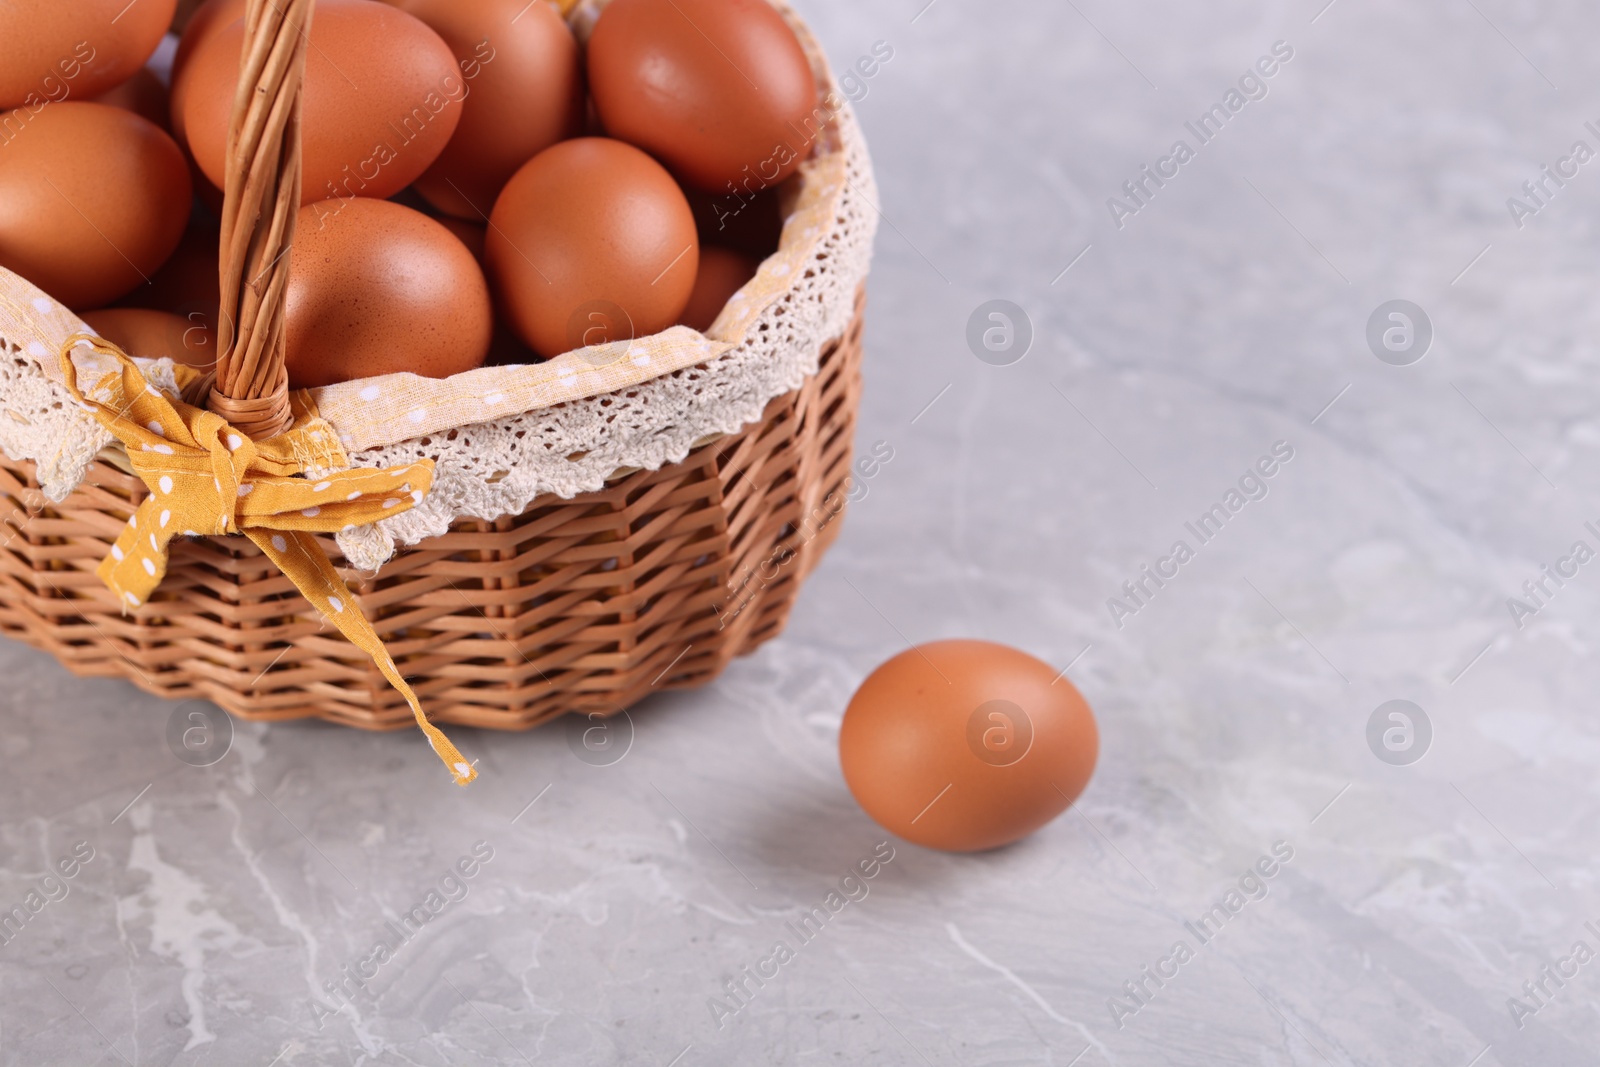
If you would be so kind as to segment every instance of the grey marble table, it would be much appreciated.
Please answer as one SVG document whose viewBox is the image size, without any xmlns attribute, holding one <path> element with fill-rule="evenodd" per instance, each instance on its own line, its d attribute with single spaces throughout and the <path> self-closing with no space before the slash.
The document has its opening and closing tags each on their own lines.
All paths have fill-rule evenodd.
<svg viewBox="0 0 1600 1067">
<path fill-rule="evenodd" d="M 861 445 L 893 448 L 782 636 L 701 692 L 661 696 L 632 711 L 632 749 L 608 767 L 576 759 L 563 729 L 459 738 L 481 761 L 481 783 L 456 791 L 415 733 L 373 737 L 318 725 L 240 726 L 228 757 L 208 769 L 178 763 L 163 738 L 173 707 L 117 682 L 81 681 L 21 645 L 0 646 L 0 911 L 50 887 L 49 900 L 0 950 L 0 1061 L 9 1064 L 953 1064 L 1561 1067 L 1600 1063 L 1596 689 L 1600 550 L 1600 301 L 1600 113 L 1592 5 L 1554 0 L 1018 2 L 801 3 L 841 69 L 882 45 L 893 57 L 853 85 L 883 185 Z M 758 988 L 744 972 L 887 837 L 850 800 L 834 750 L 843 705 L 866 672 L 908 643 L 959 634 L 1010 642 L 1064 667 L 1098 712 L 1103 757 L 1080 806 L 1026 841 L 986 855 L 944 856 L 898 841 L 868 888 Z M 969 317 L 994 298 L 1023 309 L 1032 347 L 978 358 L 966 342 Z M 1188 527 L 1220 503 L 1228 520 L 1203 539 Z M 1249 474 L 1276 446 L 1293 452 L 1267 480 Z M 1173 575 L 1129 598 L 1147 564 Z"/>
</svg>

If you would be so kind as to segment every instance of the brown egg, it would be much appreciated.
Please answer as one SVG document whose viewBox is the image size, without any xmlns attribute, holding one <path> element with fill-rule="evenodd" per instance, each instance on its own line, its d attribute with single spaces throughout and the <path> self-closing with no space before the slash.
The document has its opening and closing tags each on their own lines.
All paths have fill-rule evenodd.
<svg viewBox="0 0 1600 1067">
<path fill-rule="evenodd" d="M 549 3 L 524 0 L 405 0 L 398 6 L 419 18 L 442 37 L 455 55 L 468 91 L 457 130 L 435 164 L 415 185 L 419 192 L 441 212 L 482 223 L 506 182 L 524 163 L 549 146 L 580 134 L 585 101 L 578 44 L 562 18 Z"/>
<path fill-rule="evenodd" d="M 169 123 L 169 105 L 167 88 L 152 70 L 145 66 L 122 84 L 95 98 L 95 102 L 125 109 L 143 117 L 159 127 L 166 129 Z"/>
<path fill-rule="evenodd" d="M 648 150 L 687 182 L 719 194 L 736 187 L 750 193 L 783 180 L 798 167 L 831 115 L 818 100 L 813 71 L 794 33 L 767 0 L 614 0 L 602 13 L 586 46 L 592 95 L 608 134 Z"/>
<path fill-rule="evenodd" d="M 303 101 L 302 151 L 303 203 L 337 197 L 388 198 L 410 184 L 434 163 L 456 129 L 466 88 L 449 47 L 423 23 L 395 7 L 372 0 L 318 0 L 312 22 Z M 196 162 L 216 187 L 225 187 L 225 149 L 245 27 L 240 20 L 222 28 L 198 45 L 181 75 L 175 94 L 183 106 L 182 128 Z"/>
<path fill-rule="evenodd" d="M 26 105 L 32 110 L 47 102 L 91 99 L 126 81 L 146 63 L 171 24 L 177 0 L 70 0 L 7 0 L 0 4 L 0 111 Z"/>
<path fill-rule="evenodd" d="M 218 263 L 220 227 L 216 221 L 200 213 L 191 219 L 177 248 L 160 269 L 117 302 L 118 307 L 156 309 L 176 314 L 190 322 L 203 322 L 208 328 L 215 329 L 220 301 Z"/>
<path fill-rule="evenodd" d="M 670 175 L 644 152 L 620 142 L 601 138 L 582 138 L 560 143 L 531 160 L 509 182 L 492 211 L 485 256 L 505 318 L 519 336 L 539 354 L 549 358 L 574 348 L 653 334 L 674 324 L 688 301 L 698 267 L 699 245 L 688 203 Z"/>
<path fill-rule="evenodd" d="M 385 201 L 358 199 L 314 203 L 301 208 L 293 243 L 286 318 L 286 358 L 291 387 L 302 388 L 403 371 L 440 379 L 482 365 L 491 340 L 492 316 L 488 287 L 482 271 L 463 243 L 436 221 L 406 207 Z"/>
<path fill-rule="evenodd" d="M 1075 687 L 1048 664 L 1008 646 L 977 640 L 946 640 L 914 647 L 886 661 L 865 680 L 850 702 L 841 726 L 839 746 L 844 778 L 857 801 L 881 826 L 914 843 L 948 851 L 975 851 L 999 846 L 1029 835 L 1066 809 L 1081 793 L 1093 772 L 1098 752 L 1098 731 L 1091 711 Z"/>
<path fill-rule="evenodd" d="M 247 0 L 205 0 L 195 11 L 183 28 L 173 60 L 171 71 L 174 79 L 187 65 L 197 48 L 217 32 L 233 22 L 245 18 Z"/>
<path fill-rule="evenodd" d="M 190 211 L 191 191 L 188 171 L 180 149 L 164 131 L 131 112 L 96 103 L 65 102 L 51 105 L 28 118 L 19 135 L 0 143 L 0 264 L 23 276 L 71 308 L 95 308 L 109 304 L 149 278 L 171 254 L 181 238 Z M 1 125 L 27 112 L 0 114 Z"/>
<path fill-rule="evenodd" d="M 163 311 L 129 308 L 112 308 L 83 313 L 80 317 L 99 336 L 113 343 L 130 355 L 156 359 L 166 357 L 195 368 L 209 369 L 215 365 L 216 343 L 211 330 L 197 313 L 190 319 Z"/>
<path fill-rule="evenodd" d="M 170 129 L 181 144 L 187 147 L 188 143 L 184 125 L 184 120 L 187 80 L 182 75 L 198 48 L 221 30 L 244 17 L 246 13 L 246 0 L 208 0 L 195 11 L 182 33 L 171 68 Z"/>
<path fill-rule="evenodd" d="M 689 301 L 679 318 L 679 322 L 703 333 L 711 327 L 731 297 L 754 277 L 759 267 L 758 262 L 735 251 L 714 246 L 702 245 L 697 275 Z"/>
</svg>

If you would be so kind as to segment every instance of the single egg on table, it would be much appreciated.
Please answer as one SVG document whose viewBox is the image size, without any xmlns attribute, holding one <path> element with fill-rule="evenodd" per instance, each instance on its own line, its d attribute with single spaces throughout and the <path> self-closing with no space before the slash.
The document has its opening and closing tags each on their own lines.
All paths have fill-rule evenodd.
<svg viewBox="0 0 1600 1067">
<path fill-rule="evenodd" d="M 1093 772 L 1098 752 L 1098 732 L 1092 712 L 1073 684 L 1044 661 L 1007 646 L 980 640 L 945 640 L 914 647 L 886 661 L 865 680 L 850 701 L 839 734 L 840 757 L 846 784 L 866 812 L 887 830 L 925 847 L 960 852 L 989 849 L 1024 838 L 1062 813 L 1081 793 Z"/>
</svg>

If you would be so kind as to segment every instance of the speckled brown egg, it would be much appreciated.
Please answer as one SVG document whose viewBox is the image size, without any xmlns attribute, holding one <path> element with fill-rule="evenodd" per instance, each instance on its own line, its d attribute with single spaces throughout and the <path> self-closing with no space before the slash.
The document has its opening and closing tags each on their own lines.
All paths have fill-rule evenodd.
<svg viewBox="0 0 1600 1067">
<path fill-rule="evenodd" d="M 581 133 L 585 101 L 579 44 L 552 4 L 521 0 L 403 0 L 397 5 L 425 22 L 452 48 L 468 91 L 459 125 L 439 158 L 415 187 L 439 211 L 482 223 L 505 184 L 522 165 L 547 147 Z"/>
<path fill-rule="evenodd" d="M 90 99 L 124 82 L 144 65 L 164 36 L 174 16 L 176 0 L 19 0 L 0 2 L 0 109 L 41 106 L 48 102 Z"/>
<path fill-rule="evenodd" d="M 945 640 L 914 647 L 886 661 L 867 677 L 850 702 L 841 725 L 839 748 L 844 778 L 857 801 L 881 826 L 914 843 L 949 851 L 973 851 L 997 847 L 1027 836 L 1060 814 L 1081 794 L 1093 771 L 1098 753 L 1098 731 L 1090 708 L 1070 681 L 1045 662 L 1013 648 L 987 641 Z"/>
<path fill-rule="evenodd" d="M 286 320 L 286 359 L 291 387 L 302 388 L 397 372 L 440 378 L 483 365 L 493 329 L 490 297 L 484 275 L 466 246 L 438 222 L 414 210 L 387 201 L 354 199 L 313 203 L 300 210 L 292 249 Z"/>
<path fill-rule="evenodd" d="M 688 301 L 698 267 L 699 247 L 693 217 L 682 191 L 662 167 L 639 149 L 608 138 L 582 138 L 560 143 L 531 160 L 509 182 L 492 211 L 485 256 L 505 320 L 534 351 L 548 358 L 588 344 L 602 344 L 659 332 L 675 323 Z"/>
<path fill-rule="evenodd" d="M 318 0 L 312 21 L 303 99 L 302 140 L 302 203 L 336 197 L 388 198 L 409 185 L 434 163 L 456 130 L 467 89 L 450 48 L 421 21 L 395 7 L 372 0 Z M 181 74 L 175 94 L 183 108 L 182 128 L 194 159 L 215 186 L 224 187 L 228 124 L 238 79 L 245 24 L 239 20 L 215 32 L 198 46 Z"/>
<path fill-rule="evenodd" d="M 55 103 L 28 117 L 19 135 L 0 142 L 0 262 L 73 309 L 96 308 L 111 303 L 147 279 L 162 265 L 180 241 L 190 212 L 191 188 L 188 169 L 180 149 L 163 130 L 129 111 L 93 102 Z M 24 112 L 0 114 L 1 125 Z"/>
<path fill-rule="evenodd" d="M 111 308 L 83 313 L 80 318 L 99 336 L 111 342 L 130 355 L 153 359 L 170 358 L 176 362 L 200 369 L 209 369 L 215 365 L 216 345 L 211 329 L 197 313 L 192 319 L 155 309 Z"/>
<path fill-rule="evenodd" d="M 613 0 L 602 13 L 587 44 L 588 73 L 594 101 L 607 134 L 648 150 L 685 181 L 719 194 L 736 185 L 748 194 L 783 180 L 800 165 L 831 116 L 818 99 L 814 75 L 801 45 L 781 15 L 765 0 Z"/>
</svg>

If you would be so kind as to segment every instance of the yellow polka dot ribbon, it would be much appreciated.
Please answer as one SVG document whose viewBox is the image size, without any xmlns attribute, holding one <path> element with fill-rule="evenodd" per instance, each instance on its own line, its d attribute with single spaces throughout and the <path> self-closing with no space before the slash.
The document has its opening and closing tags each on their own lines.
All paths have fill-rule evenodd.
<svg viewBox="0 0 1600 1067">
<path fill-rule="evenodd" d="M 426 717 L 418 699 L 313 535 L 337 532 L 404 512 L 422 500 L 432 484 L 432 461 L 384 469 L 348 468 L 348 460 L 331 425 L 317 415 L 299 393 L 292 398 L 293 424 L 282 435 L 254 442 L 215 413 L 172 399 L 149 383 L 126 353 L 100 339 L 80 334 L 66 340 L 61 355 L 68 390 L 126 449 L 131 467 L 150 489 L 96 573 L 130 610 L 144 604 L 165 576 L 169 541 L 180 536 L 243 534 L 251 539 L 313 605 L 355 645 L 369 654 L 386 679 L 409 702 L 418 724 L 459 785 L 473 782 L 478 772 Z M 80 389 L 75 352 L 98 379 L 87 394 Z M 305 475 L 308 469 L 333 471 L 322 475 Z"/>
</svg>

